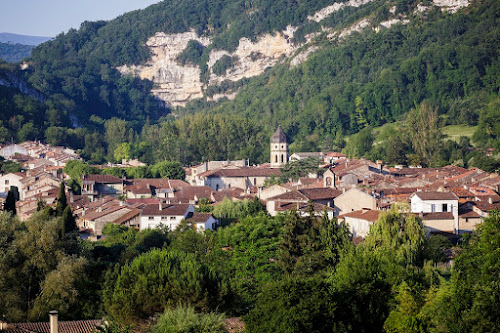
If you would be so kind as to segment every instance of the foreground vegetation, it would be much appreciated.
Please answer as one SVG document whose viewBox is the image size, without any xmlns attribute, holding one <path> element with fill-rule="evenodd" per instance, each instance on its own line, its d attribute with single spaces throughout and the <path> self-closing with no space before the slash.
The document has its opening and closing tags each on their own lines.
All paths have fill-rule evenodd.
<svg viewBox="0 0 500 333">
<path fill-rule="evenodd" d="M 242 316 L 248 332 L 494 332 L 500 329 L 498 310 L 500 291 L 498 287 L 500 240 L 500 213 L 493 211 L 472 237 L 466 237 L 454 248 L 455 258 L 452 268 L 447 263 L 450 244 L 443 236 L 426 237 L 424 228 L 417 218 L 393 210 L 382 215 L 362 244 L 354 246 L 345 226 L 325 217 L 319 218 L 299 217 L 295 212 L 271 218 L 259 209 L 236 213 L 230 202 L 226 202 L 227 217 L 233 216 L 231 224 L 216 231 L 197 232 L 186 226 L 174 231 L 160 229 L 139 231 L 109 224 L 105 229 L 106 240 L 94 243 L 79 240 L 67 216 L 44 208 L 22 223 L 8 213 L 0 214 L 0 310 L 10 322 L 45 320 L 48 310 L 57 309 L 62 320 L 109 317 L 115 330 L 130 331 L 127 325 L 148 324 L 152 332 L 224 332 L 223 316 Z"/>
</svg>

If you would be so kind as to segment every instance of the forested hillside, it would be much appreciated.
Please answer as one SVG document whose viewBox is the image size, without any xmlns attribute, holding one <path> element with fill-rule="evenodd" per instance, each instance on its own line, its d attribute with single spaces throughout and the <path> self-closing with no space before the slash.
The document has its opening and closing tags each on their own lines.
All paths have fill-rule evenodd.
<svg viewBox="0 0 500 333">
<path fill-rule="evenodd" d="M 31 54 L 31 52 L 34 47 L 29 45 L 18 44 L 2 43 L 0 41 L 0 59 L 9 62 L 18 62 L 25 58 L 29 57 Z"/>
<path fill-rule="evenodd" d="M 71 123 L 65 120 L 58 124 L 39 125 L 38 134 L 46 135 L 50 126 L 51 141 L 81 149 L 84 156 L 94 162 L 112 159 L 116 147 L 127 143 L 131 155 L 147 162 L 155 162 L 164 158 L 175 159 L 187 164 L 209 159 L 249 158 L 254 162 L 267 161 L 267 139 L 279 122 L 293 143 L 290 150 L 346 149 L 349 154 L 387 160 L 391 163 L 442 164 L 460 160 L 463 165 L 473 164 L 470 139 L 466 139 L 441 149 L 434 159 L 417 160 L 418 151 L 429 147 L 416 147 L 406 128 L 395 128 L 375 142 L 371 128 L 398 120 L 404 125 L 408 111 L 424 109 L 437 114 L 436 128 L 451 124 L 480 125 L 471 143 L 479 147 L 500 147 L 498 141 L 499 129 L 491 126 L 499 107 L 499 57 L 498 52 L 500 4 L 493 0 L 477 1 L 453 14 L 436 6 L 420 11 L 422 5 L 431 5 L 429 1 L 365 1 L 356 7 L 345 6 L 325 17 L 320 24 L 307 18 L 332 3 L 325 1 L 292 2 L 286 1 L 164 1 L 141 11 L 130 12 L 109 22 L 84 22 L 79 30 L 72 30 L 36 48 L 33 52 L 29 68 L 18 74 L 57 105 L 58 112 L 75 117 Z M 284 59 L 261 75 L 235 82 L 226 81 L 206 89 L 204 98 L 190 102 L 187 106 L 170 109 L 150 94 L 155 84 L 131 75 L 122 75 L 115 67 L 122 65 L 144 64 L 151 55 L 144 42 L 157 32 L 175 33 L 193 30 L 200 36 L 209 36 L 212 42 L 207 48 L 192 42 L 177 60 L 182 63 L 190 63 L 200 67 L 202 76 L 206 75 L 208 55 L 212 49 L 234 50 L 243 36 L 255 41 L 261 34 L 284 30 L 288 26 L 298 27 L 291 42 L 300 45 L 308 34 L 316 33 L 312 44 L 303 46 L 304 50 L 313 46 L 315 50 L 304 63 L 292 66 L 289 59 Z M 369 22 L 367 28 L 341 38 L 330 38 L 326 30 L 340 34 L 363 20 Z M 239 60 L 225 57 L 211 69 L 223 73 Z M 210 96 L 237 91 L 234 100 L 210 101 Z M 389 156 L 388 143 L 397 143 L 402 161 Z M 67 140 L 76 132 L 69 124 L 84 126 L 77 139 Z M 120 135 L 112 135 L 117 122 L 124 128 Z M 35 120 L 27 116 L 13 131 Z M 445 147 L 441 135 L 436 135 L 434 144 Z M 399 22 L 387 28 L 380 24 L 393 19 Z M 346 141 L 346 136 L 360 132 Z"/>
</svg>

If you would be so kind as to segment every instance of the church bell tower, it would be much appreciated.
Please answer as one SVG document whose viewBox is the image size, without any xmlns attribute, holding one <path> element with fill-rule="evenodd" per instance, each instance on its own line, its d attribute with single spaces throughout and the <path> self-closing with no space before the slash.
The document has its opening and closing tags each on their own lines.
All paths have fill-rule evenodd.
<svg viewBox="0 0 500 333">
<path fill-rule="evenodd" d="M 288 147 L 287 138 L 279 125 L 278 128 L 275 132 L 271 137 L 270 142 L 270 160 L 272 168 L 278 168 L 284 166 L 288 161 Z"/>
</svg>

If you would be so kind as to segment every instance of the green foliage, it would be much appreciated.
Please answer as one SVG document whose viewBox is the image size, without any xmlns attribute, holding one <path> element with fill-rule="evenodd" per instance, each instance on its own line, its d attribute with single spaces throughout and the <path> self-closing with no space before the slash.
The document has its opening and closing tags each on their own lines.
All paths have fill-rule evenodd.
<svg viewBox="0 0 500 333">
<path fill-rule="evenodd" d="M 156 164 L 152 166 L 151 171 L 154 176 L 160 178 L 179 179 L 183 180 L 185 177 L 185 170 L 179 162 L 173 161 L 164 161 Z"/>
<path fill-rule="evenodd" d="M 316 279 L 299 280 L 287 278 L 280 281 L 268 285 L 259 296 L 255 308 L 250 311 L 248 315 L 244 317 L 246 329 L 250 332 L 345 332 L 348 330 L 341 323 L 337 322 L 334 314 L 338 306 L 336 301 L 329 292 L 327 284 L 320 280 Z"/>
<path fill-rule="evenodd" d="M 55 211 L 57 216 L 62 216 L 64 211 L 65 211 L 66 207 L 68 207 L 66 195 L 65 190 L 65 186 L 64 182 L 61 182 L 58 197 Z"/>
<path fill-rule="evenodd" d="M 232 56 L 224 55 L 215 63 L 212 69 L 213 73 L 219 76 L 221 76 L 225 75 L 228 69 L 236 65 L 238 61 L 238 57 L 236 56 L 230 57 Z"/>
<path fill-rule="evenodd" d="M 98 174 L 99 170 L 82 161 L 78 160 L 71 160 L 66 163 L 64 168 L 64 172 L 70 176 L 72 180 L 76 182 L 81 186 L 82 177 L 83 175 Z"/>
<path fill-rule="evenodd" d="M 85 293 L 85 288 L 88 283 L 86 280 L 86 271 L 88 264 L 86 259 L 82 258 L 65 257 L 59 262 L 54 270 L 47 274 L 41 285 L 41 291 L 34 304 L 32 312 L 31 311 L 29 320 L 44 321 L 48 312 L 55 309 L 58 311 L 61 318 L 79 318 L 78 310 L 82 309 L 81 305 L 85 302 L 89 295 Z"/>
<path fill-rule="evenodd" d="M 212 312 L 210 313 L 196 313 L 193 307 L 180 305 L 172 309 L 166 309 L 164 313 L 158 318 L 158 320 L 151 330 L 152 333 L 188 333 L 195 332 L 218 333 L 223 333 L 227 332 L 224 320 L 224 315 Z"/>
<path fill-rule="evenodd" d="M 499 257 L 500 251 L 500 212 L 493 212 L 477 230 L 470 240 L 469 244 L 465 246 L 464 250 L 456 260 L 452 272 L 452 293 L 451 304 L 455 304 L 450 310 L 450 317 L 447 322 L 449 331 L 454 332 L 461 330 L 480 332 L 492 332 L 500 330 L 500 320 L 498 316 L 498 309 L 500 305 L 500 290 L 498 282 L 500 271 Z"/>
<path fill-rule="evenodd" d="M 225 273 L 221 275 L 228 277 L 234 295 L 232 299 L 238 302 L 233 302 L 231 310 L 237 313 L 245 313 L 253 307 L 258 293 L 265 284 L 280 278 L 280 270 L 277 263 L 278 251 L 282 229 L 282 222 L 280 218 L 274 218 L 261 214 L 255 216 L 248 216 L 239 220 L 239 222 L 218 230 L 216 234 L 218 246 L 223 249 L 213 254 L 215 262 Z"/>
<path fill-rule="evenodd" d="M 406 121 L 406 132 L 409 137 L 411 143 L 414 151 L 422 158 L 422 165 L 425 166 L 435 165 L 440 161 L 436 161 L 436 158 L 439 158 L 439 149 L 442 144 L 443 135 L 439 129 L 437 109 L 426 103 L 422 103 L 419 107 L 410 111 L 407 116 Z"/>
<path fill-rule="evenodd" d="M 213 215 L 218 218 L 229 219 L 233 220 L 238 219 L 251 215 L 255 215 L 260 212 L 265 210 L 265 208 L 258 198 L 251 201 L 246 199 L 239 201 L 233 201 L 225 197 L 223 201 L 215 206 L 212 211 Z"/>
<path fill-rule="evenodd" d="M 29 45 L 5 43 L 0 43 L 0 58 L 8 62 L 18 62 L 25 58 L 29 57 L 34 46 Z"/>
<path fill-rule="evenodd" d="M 445 237 L 441 235 L 430 235 L 425 242 L 424 255 L 427 259 L 431 260 L 436 263 L 443 262 L 447 261 L 447 256 L 445 251 L 451 249 L 452 245 L 451 241 Z"/>
<path fill-rule="evenodd" d="M 9 190 L 3 206 L 3 209 L 4 211 L 12 214 L 15 215 L 17 214 L 16 207 L 16 201 L 14 193 L 12 190 Z"/>
<path fill-rule="evenodd" d="M 20 172 L 21 170 L 21 165 L 18 163 L 13 161 L 7 160 L 9 161 L 0 161 L 1 168 L 1 172 L 7 174 L 7 173 L 11 173 Z"/>
<path fill-rule="evenodd" d="M 334 269 L 340 259 L 350 247 L 350 235 L 344 225 L 337 226 L 336 219 L 330 221 L 325 211 L 322 219 L 315 216 L 311 205 L 307 216 L 302 217 L 296 212 L 291 212 L 287 214 L 285 218 L 283 235 L 280 248 L 278 264 L 285 274 L 300 277 L 310 276 L 317 273 L 324 273 L 324 268 L 329 268 Z"/>
<path fill-rule="evenodd" d="M 145 318 L 162 311 L 169 306 L 173 306 L 181 302 L 191 305 L 199 309 L 208 309 L 210 305 L 209 299 L 217 293 L 217 283 L 216 278 L 206 267 L 195 260 L 194 256 L 186 253 L 161 250 L 153 250 L 138 257 L 122 268 L 112 292 L 105 300 L 107 311 L 121 321 L 127 323 L 140 318 Z"/>
<path fill-rule="evenodd" d="M 280 179 L 284 181 L 297 181 L 301 177 L 305 177 L 310 173 L 318 175 L 321 171 L 320 167 L 319 169 L 320 162 L 319 158 L 310 158 L 298 160 L 293 160 L 284 165 L 281 169 Z"/>
<path fill-rule="evenodd" d="M 203 53 L 206 48 L 196 40 L 190 40 L 187 45 L 186 49 L 181 52 L 177 58 L 177 61 L 183 66 L 187 64 L 195 65 L 200 65 L 201 58 Z"/>
</svg>

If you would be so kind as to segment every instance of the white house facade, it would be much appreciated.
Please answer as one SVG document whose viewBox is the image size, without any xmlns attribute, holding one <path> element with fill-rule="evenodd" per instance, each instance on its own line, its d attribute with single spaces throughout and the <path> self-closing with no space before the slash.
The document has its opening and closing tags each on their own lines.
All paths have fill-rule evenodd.
<svg viewBox="0 0 500 333">
<path fill-rule="evenodd" d="M 171 230 L 175 230 L 182 220 L 189 218 L 194 212 L 194 206 L 187 204 L 166 204 L 161 202 L 159 203 L 146 205 L 143 209 L 140 219 L 140 230 L 151 229 L 160 227 L 162 225 L 169 228 Z"/>
</svg>

